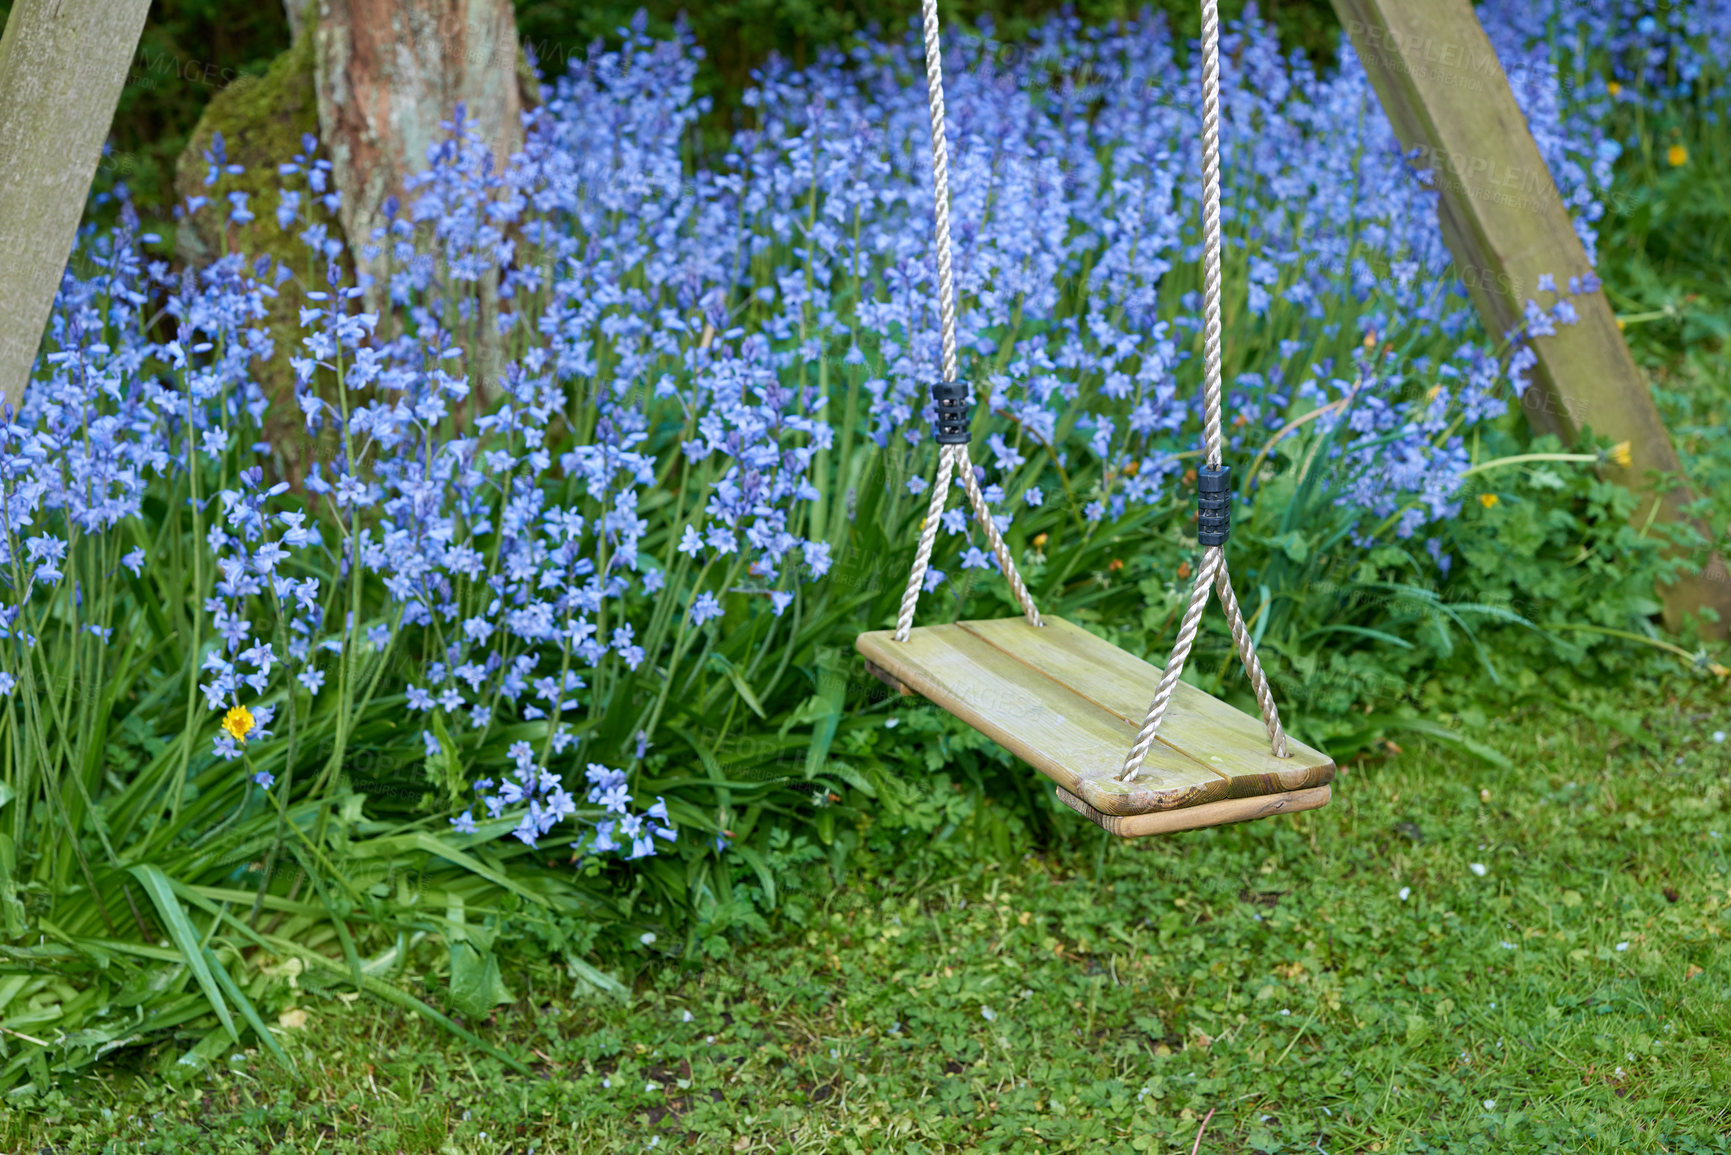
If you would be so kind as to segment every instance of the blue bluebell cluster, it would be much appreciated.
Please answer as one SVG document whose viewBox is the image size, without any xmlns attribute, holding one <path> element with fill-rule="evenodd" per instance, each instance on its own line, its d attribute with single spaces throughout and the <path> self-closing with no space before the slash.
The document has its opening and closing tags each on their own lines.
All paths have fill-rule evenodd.
<svg viewBox="0 0 1731 1155">
<path fill-rule="evenodd" d="M 579 776 L 577 718 L 596 682 L 669 663 L 729 612 L 723 598 L 748 573 L 762 612 L 779 617 L 832 566 L 830 538 L 809 530 L 820 459 L 844 431 L 881 448 L 919 444 L 932 418 L 925 389 L 938 356 L 924 70 L 917 36 L 824 53 L 809 69 L 771 62 L 745 97 L 752 119 L 718 160 L 692 168 L 685 147 L 706 104 L 692 93 L 698 50 L 635 30 L 547 83 L 520 153 L 501 166 L 459 110 L 377 235 L 346 247 L 333 223 L 339 200 L 314 138 L 281 165 L 278 203 L 261 215 L 221 186 L 237 168 L 213 141 L 204 195 L 179 207 L 298 237 L 305 257 L 293 264 L 233 254 L 181 274 L 156 258 L 123 189 L 118 228 L 84 232 L 23 410 L 0 428 L 2 694 L 13 693 L 48 606 L 101 643 L 116 630 L 112 599 L 90 599 L 75 574 L 163 574 L 167 545 L 144 527 L 166 505 L 192 518 L 207 554 L 183 571 L 201 613 L 203 705 L 215 713 L 246 704 L 257 727 L 242 739 L 216 728 L 212 753 L 233 760 L 323 694 L 358 695 L 348 676 L 363 656 L 416 655 L 416 672 L 386 689 L 419 720 L 429 759 L 509 731 L 509 772 L 486 772 L 453 829 L 471 835 L 493 821 L 533 846 L 570 823 L 578 855 L 644 858 L 677 836 L 664 799 L 635 811 L 629 770 L 586 762 L 583 804 L 565 785 Z M 1199 299 L 1168 279 L 1200 258 L 1197 77 L 1190 57 L 1157 20 L 1093 29 L 1059 16 L 1013 53 L 987 35 L 952 38 L 948 97 L 960 352 L 991 421 L 977 474 L 1003 528 L 1084 477 L 1082 516 L 1096 522 L 1168 498 L 1199 424 Z M 1228 334 L 1283 334 L 1232 365 L 1230 451 L 1252 455 L 1292 418 L 1321 407 L 1334 496 L 1368 546 L 1383 529 L 1409 539 L 1458 510 L 1468 434 L 1522 394 L 1532 357 L 1520 344 L 1574 318 L 1569 298 L 1596 285 L 1536 285 L 1520 332 L 1486 336 L 1453 276 L 1436 221 L 1434 175 L 1401 149 L 1349 47 L 1338 71 L 1319 75 L 1254 22 L 1227 30 L 1223 133 L 1227 259 L 1243 278 Z M 1618 147 L 1600 128 L 1610 89 L 1566 83 L 1548 44 L 1574 37 L 1644 81 L 1727 21 L 1723 8 L 1673 9 L 1665 24 L 1627 32 L 1597 4 L 1483 4 L 1481 13 L 1589 253 Z M 286 361 L 293 369 L 295 420 L 320 451 L 297 483 L 268 480 L 261 364 Z M 950 511 L 944 548 L 962 569 L 996 566 L 960 510 Z M 265 320 L 271 299 L 292 291 L 301 303 L 292 347 L 278 347 Z M 861 404 L 852 426 L 826 404 L 825 373 L 856 380 Z"/>
<path fill-rule="evenodd" d="M 1563 84 L 1578 90 L 1582 100 L 1608 96 L 1658 109 L 1670 102 L 1705 95 L 1704 108 L 1716 102 L 1721 93 L 1699 93 L 1698 86 L 1710 77 L 1725 84 L 1725 46 L 1731 43 L 1731 7 L 1715 0 L 1655 5 L 1651 0 L 1610 0 L 1589 4 L 1574 0 L 1497 0 L 1480 12 L 1505 62 L 1510 59 L 1505 46 L 1543 44 Z M 1608 62 L 1608 70 L 1593 65 L 1601 59 Z"/>
</svg>

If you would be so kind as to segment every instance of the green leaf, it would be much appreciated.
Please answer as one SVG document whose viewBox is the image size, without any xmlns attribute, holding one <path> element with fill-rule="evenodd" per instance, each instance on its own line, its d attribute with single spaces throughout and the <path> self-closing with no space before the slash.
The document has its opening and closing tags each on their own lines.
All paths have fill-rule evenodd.
<svg viewBox="0 0 1731 1155">
<path fill-rule="evenodd" d="M 164 877 L 164 882 L 229 926 L 236 934 L 281 957 L 297 957 L 306 965 L 347 977 L 347 970 L 337 961 L 280 936 L 261 934 L 215 904 Z M 458 1024 L 421 1000 L 378 978 L 363 974 L 363 989 L 391 1004 L 417 1013 L 496 1058 L 523 1076 L 531 1073 L 524 1064 Z"/>
<path fill-rule="evenodd" d="M 1335 632 L 1345 633 L 1375 639 L 1405 649 L 1415 649 L 1414 644 L 1406 639 L 1375 629 L 1341 623 L 1323 625 L 1303 635 L 1305 639 Z"/>
<path fill-rule="evenodd" d="M 767 720 L 767 714 L 753 691 L 735 664 L 722 654 L 711 652 L 709 659 L 711 666 L 725 674 L 746 703 L 760 719 Z"/>
<path fill-rule="evenodd" d="M 149 864 L 139 864 L 130 868 L 130 872 L 139 880 L 154 903 L 169 934 L 233 1042 L 238 1044 L 240 1040 L 220 988 L 205 959 L 200 939 L 175 895 L 171 881 L 159 868 Z"/>
<path fill-rule="evenodd" d="M 449 843 L 448 836 L 442 837 L 426 831 L 417 831 L 408 834 L 391 836 L 356 844 L 352 849 L 358 855 L 368 857 L 390 857 L 406 849 L 417 849 L 452 863 L 540 906 L 548 905 L 547 899 Z"/>
<path fill-rule="evenodd" d="M 465 786 L 464 777 L 456 749 L 456 745 L 443 721 L 441 711 L 432 711 L 432 729 L 441 751 L 428 759 L 429 776 L 434 782 L 443 781 L 449 800 L 454 804 L 462 798 Z"/>
<path fill-rule="evenodd" d="M 228 1049 L 229 1044 L 220 1026 L 209 1031 L 191 1048 L 179 1057 L 178 1064 L 203 1069 L 214 1059 Z"/>
<path fill-rule="evenodd" d="M 573 977 L 587 983 L 600 991 L 617 999 L 624 1004 L 630 1002 L 630 990 L 615 977 L 600 970 L 583 960 L 572 956 L 567 956 L 566 960 L 568 969 Z"/>
<path fill-rule="evenodd" d="M 1566 483 L 1563 478 L 1549 468 L 1540 468 L 1532 471 L 1527 480 L 1536 488 L 1555 490 L 1560 490 L 1566 488 Z"/>
<path fill-rule="evenodd" d="M 1444 744 L 1471 754 L 1498 768 L 1511 770 L 1513 763 L 1501 752 L 1435 722 L 1424 719 L 1403 717 L 1396 715 L 1378 715 L 1368 719 L 1364 729 L 1331 745 L 1338 745 L 1345 749 L 1363 748 L 1381 734 L 1392 731 L 1402 731 L 1422 734 Z"/>
<path fill-rule="evenodd" d="M 811 741 L 807 749 L 804 770 L 807 780 L 813 777 L 823 768 L 840 721 L 845 697 L 846 679 L 837 669 L 825 669 L 820 673 L 818 698 L 821 702 L 824 712 L 822 717 L 814 723 Z"/>
<path fill-rule="evenodd" d="M 1299 530 L 1292 530 L 1274 539 L 1273 544 L 1280 548 L 1289 559 L 1296 563 L 1303 563 L 1310 555 L 1310 543 Z"/>
<path fill-rule="evenodd" d="M 497 958 L 493 953 L 481 951 L 467 941 L 450 943 L 450 989 L 453 1005 L 471 1018 L 482 1019 L 496 1006 L 515 1001 L 503 983 Z"/>
<path fill-rule="evenodd" d="M 203 951 L 204 958 L 212 973 L 229 997 L 236 1005 L 259 1039 L 287 1071 L 298 1078 L 298 1072 L 292 1061 L 282 1048 L 238 983 L 228 973 L 214 953 L 207 946 Z"/>
<path fill-rule="evenodd" d="M 20 938 L 26 933 L 27 925 L 25 908 L 19 896 L 13 875 L 16 867 L 15 847 L 11 836 L 0 832 L 0 920 L 3 924 L 8 938 Z"/>
<path fill-rule="evenodd" d="M 730 848 L 730 854 L 739 857 L 754 869 L 764 892 L 768 904 L 772 909 L 776 904 L 776 887 L 773 874 L 764 860 L 756 851 L 749 847 L 736 844 Z"/>
</svg>

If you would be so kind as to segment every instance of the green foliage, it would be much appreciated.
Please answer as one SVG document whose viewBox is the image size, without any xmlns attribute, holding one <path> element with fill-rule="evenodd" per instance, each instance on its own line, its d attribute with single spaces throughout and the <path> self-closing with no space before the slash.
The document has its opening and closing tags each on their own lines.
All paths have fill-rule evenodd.
<svg viewBox="0 0 1731 1155">
<path fill-rule="evenodd" d="M 158 0 L 153 5 L 114 120 L 112 150 L 98 173 L 98 188 L 125 179 L 141 205 L 172 206 L 177 162 L 194 139 L 205 106 L 235 84 L 260 77 L 290 45 L 289 27 L 280 0 L 243 5 L 217 0 Z M 717 129 L 730 125 L 750 72 L 772 51 L 802 62 L 819 50 L 886 20 L 885 9 L 857 0 L 821 4 L 810 0 L 733 0 L 695 5 L 669 0 L 641 4 L 636 0 L 515 0 L 520 38 L 550 70 L 582 55 L 595 39 L 612 40 L 642 7 L 656 32 L 668 33 L 681 12 L 707 54 L 698 89 L 717 103 L 710 124 Z M 1281 29 L 1283 40 L 1321 61 L 1331 58 L 1339 31 L 1327 0 L 1264 0 L 1261 11 Z M 1054 0 L 1025 4 L 970 0 L 954 8 L 953 18 L 969 26 L 993 19 L 1000 36 L 1014 41 L 1062 5 Z M 1075 10 L 1089 23 L 1128 17 L 1145 5 L 1129 0 L 1084 0 Z M 1153 6 L 1170 12 L 1175 28 L 1193 30 L 1199 20 L 1191 0 L 1161 0 Z M 1241 13 L 1245 0 L 1227 0 L 1221 7 L 1228 20 Z M 0 0 L 0 28 L 11 11 L 10 0 Z"/>
<path fill-rule="evenodd" d="M 259 1012 L 300 1024 L 275 1031 L 306 1081 L 298 1085 L 261 1053 L 216 1040 L 197 1069 L 179 1064 L 175 1045 L 139 1050 L 0 1119 L 0 1147 L 10 1150 L 393 1153 L 400 1150 L 620 1152 L 646 1149 L 767 1150 L 880 1151 L 1190 1151 L 1206 1116 L 1203 1152 L 1299 1152 L 1716 1153 L 1731 1143 L 1722 1109 L 1731 1086 L 1726 1025 L 1731 745 L 1714 739 L 1726 711 L 1712 694 L 1650 687 L 1628 694 L 1589 694 L 1491 723 L 1486 736 L 1508 768 L 1496 770 L 1420 741 L 1400 757 L 1353 765 L 1328 808 L 1290 818 L 1126 844 L 1093 831 L 1040 858 L 1017 853 L 957 869 L 924 854 L 871 856 L 847 885 L 802 890 L 803 915 L 757 949 L 683 969 L 640 955 L 628 1004 L 545 962 L 509 976 L 515 1000 L 477 1032 L 536 1074 L 530 1079 L 413 1018 L 309 984 L 270 990 Z M 1580 717 L 1598 711 L 1647 718 L 1640 742 Z"/>
<path fill-rule="evenodd" d="M 1438 553 L 1450 560 L 1443 580 L 1417 543 L 1383 545 L 1366 553 L 1332 554 L 1326 510 L 1294 510 L 1290 490 L 1275 486 L 1255 505 L 1248 537 L 1275 545 L 1263 570 L 1248 569 L 1240 584 L 1258 591 L 1269 612 L 1258 645 L 1297 726 L 1339 757 L 1381 739 L 1380 726 L 1366 729 L 1354 715 L 1375 710 L 1385 726 L 1402 719 L 1460 714 L 1460 703 L 1499 702 L 1502 706 L 1554 691 L 1558 668 L 1586 681 L 1617 682 L 1636 668 L 1671 662 L 1657 645 L 1644 655 L 1629 649 L 1629 635 L 1659 641 L 1650 623 L 1659 610 L 1654 583 L 1681 563 L 1662 557 L 1665 538 L 1628 522 L 1637 502 L 1631 492 L 1597 479 L 1587 468 L 1593 454 L 1565 454 L 1552 437 L 1524 443 L 1512 432 L 1488 435 L 1478 447 L 1479 472 L 1462 498 L 1462 513 L 1442 528 Z M 1218 666 L 1205 666 L 1222 692 L 1244 695 L 1223 633 L 1217 640 Z"/>
<path fill-rule="evenodd" d="M 730 0 L 694 5 L 678 0 L 605 0 L 599 3 L 574 3 L 570 0 L 515 0 L 520 37 L 547 70 L 561 67 L 595 40 L 610 41 L 643 10 L 652 34 L 667 36 L 682 19 L 706 53 L 696 90 L 716 103 L 710 127 L 726 130 L 739 112 L 738 97 L 749 83 L 751 71 L 773 52 L 804 66 L 820 51 L 875 28 L 893 36 L 917 22 L 917 5 L 889 8 L 863 0 Z M 1003 0 L 963 0 L 943 7 L 944 18 L 957 28 L 992 28 L 999 40 L 1016 43 L 1056 12 L 1068 9 L 1088 25 L 1131 18 L 1146 9 L 1164 12 L 1177 32 L 1192 40 L 1199 34 L 1200 8 L 1193 0 L 1035 0 L 1031 3 L 1008 3 Z M 1259 12 L 1279 30 L 1283 43 L 1302 50 L 1318 63 L 1332 62 L 1340 30 L 1329 0 L 1262 0 Z M 1241 18 L 1247 0 L 1223 0 L 1222 20 Z"/>
<path fill-rule="evenodd" d="M 1700 512 L 1718 543 L 1731 539 L 1731 444 L 1722 433 L 1731 416 L 1731 363 L 1725 355 L 1731 335 L 1731 286 L 1724 273 L 1731 261 L 1731 133 L 1726 132 L 1724 107 L 1702 101 L 1672 101 L 1658 114 L 1629 102 L 1619 106 L 1611 127 L 1616 138 L 1631 143 L 1618 164 L 1618 193 L 1609 201 L 1611 244 L 1601 245 L 1601 271 L 1634 355 L 1651 376 L 1654 394 L 1701 501 Z M 1723 88 L 1722 73 L 1702 79 L 1703 93 Z M 1672 163 L 1672 148 L 1681 148 L 1680 164 Z"/>
<path fill-rule="evenodd" d="M 443 837 L 454 799 L 467 788 L 455 742 L 432 759 L 398 723 L 399 696 L 345 718 L 315 711 L 280 761 L 258 763 L 281 779 L 296 771 L 319 782 L 304 802 L 275 810 L 279 798 L 245 792 L 193 734 L 163 730 L 166 700 L 188 679 L 188 568 L 197 544 L 178 506 L 164 515 L 175 563 L 135 582 L 136 612 L 109 668 L 82 671 L 70 649 L 55 666 L 70 680 L 51 694 L 76 773 L 40 792 L 0 797 L 0 911 L 10 939 L 0 963 L 0 1066 L 13 1088 L 55 1108 L 50 1086 L 104 1058 L 200 1070 L 301 1000 L 331 1009 L 359 991 L 472 1040 L 496 1007 L 531 1005 L 573 991 L 618 1000 L 628 989 L 617 973 L 673 973 L 682 962 L 725 961 L 750 937 L 792 928 L 855 960 L 844 979 L 892 1010 L 897 993 L 882 986 L 902 915 L 836 891 L 849 877 L 919 891 L 921 876 L 948 878 L 1030 853 L 1108 858 L 1119 904 L 1096 902 L 1068 874 L 1017 878 L 1057 942 L 1110 961 L 1112 941 L 1173 953 L 1195 977 L 1163 976 L 1190 993 L 1107 992 L 1096 971 L 1073 976 L 1042 930 L 1000 981 L 1013 990 L 1060 990 L 1181 1055 L 1191 1028 L 1267 1045 L 1242 1057 L 1260 1068 L 1296 1056 L 1292 1101 L 1327 1101 L 1369 1118 L 1424 1119 L 1475 1080 L 1437 1048 L 1511 1022 L 1469 1014 L 1484 960 L 1436 962 L 1456 940 L 1486 946 L 1513 893 L 1462 938 L 1453 890 L 1425 904 L 1410 943 L 1376 929 L 1410 915 L 1372 887 L 1418 860 L 1389 849 L 1393 830 L 1410 821 L 1434 847 L 1423 869 L 1452 870 L 1443 846 L 1460 851 L 1480 828 L 1425 818 L 1459 809 L 1459 764 L 1427 766 L 1364 816 L 1356 802 L 1292 825 L 1219 832 L 1138 851 L 1106 848 L 1072 816 L 1053 808 L 1048 787 L 977 733 L 858 674 L 850 638 L 893 619 L 921 501 L 905 491 L 907 477 L 929 469 L 930 454 L 868 454 L 852 443 L 853 413 L 835 453 L 823 459 L 817 519 L 835 545 L 836 570 L 781 617 L 749 612 L 751 593 L 735 592 L 723 622 L 692 631 L 674 670 L 596 685 L 585 740 L 624 749 L 644 717 L 667 719 L 635 778 L 640 796 L 675 795 L 677 848 L 636 871 L 592 864 L 576 872 L 511 842 Z M 1583 684 L 1629 685 L 1678 667 L 1652 623 L 1661 542 L 1627 521 L 1630 498 L 1592 478 L 1593 449 L 1529 441 L 1513 416 L 1474 448 L 1489 504 L 1468 497 L 1441 550 L 1454 560 L 1441 585 L 1423 577 L 1434 570 L 1417 543 L 1367 554 L 1342 544 L 1353 515 L 1333 504 L 1315 464 L 1323 436 L 1302 431 L 1269 452 L 1235 537 L 1232 565 L 1259 646 L 1295 732 L 1344 759 L 1413 734 L 1515 775 L 1546 755 L 1503 736 L 1491 719 L 1518 704 L 1568 698 Z M 1604 244 L 1613 293 L 1640 293 L 1637 350 L 1660 374 L 1660 393 L 1721 533 L 1731 512 L 1731 449 L 1718 433 L 1731 393 L 1722 360 L 1730 196 L 1700 197 L 1662 151 L 1626 162 L 1637 189 Z M 1020 515 L 1009 537 L 1047 609 L 1159 662 L 1170 644 L 1194 547 L 1176 516 L 1191 495 L 1112 523 L 1086 524 L 1080 510 L 1110 478 Z M 1231 879 L 1255 893 L 1266 861 L 1301 895 L 1279 925 L 1290 939 L 1305 921 L 1354 911 L 1341 944 L 1394 958 L 1379 975 L 1360 960 L 1272 940 L 1222 890 L 1194 923 L 1176 904 L 1197 876 Z M 1553 831 L 1554 885 L 1578 869 L 1623 881 L 1613 843 L 1691 815 L 1704 821 L 1723 807 L 1672 792 L 1645 797 L 1619 777 L 1605 786 L 1623 813 L 1599 829 L 1603 846 L 1566 831 Z M 1307 1027 L 1335 1032 L 1347 1055 L 1380 1047 L 1384 1065 L 1331 1081 L 1318 1036 L 1260 1019 L 1246 1035 L 1269 956 L 1344 998 Z M 859 27 L 844 7 L 798 32 L 794 9 L 720 5 L 699 36 L 738 36 L 738 59 L 802 50 Z M 1549 955 L 1524 988 L 1523 1014 L 1560 1009 L 1534 1037 L 1597 1064 L 1600 1035 Z M 927 1036 L 990 1065 L 1011 1053 L 979 1030 L 974 994 L 952 975 L 928 986 Z M 1049 1062 L 1044 1081 L 1082 1085 L 1065 1111 L 1078 1142 L 1135 1113 L 1122 1089 L 1100 1086 L 1079 1051 Z M 1210 691 L 1249 706 L 1223 623 L 1211 614 L 1190 677 Z M 1170 1140 L 1229 1084 L 1187 1080 L 1173 1069 L 1152 1095 Z M 924 613 L 992 617 L 1015 612 L 1001 584 L 985 574 Z M 987 943 L 999 930 L 957 905 L 923 911 L 919 933 Z M 1282 336 L 1302 335 L 1344 363 L 1358 336 L 1267 333 L 1229 343 L 1230 377 Z M 1043 1004 L 1018 1045 L 1068 1047 L 1079 1006 Z M 766 1004 L 787 992 L 751 962 L 704 998 Z M 231 90 L 206 118 L 206 129 L 295 75 L 305 63 L 288 56 L 263 83 Z M 1587 804 L 1547 783 L 1547 791 L 1495 829 L 1512 842 L 1524 823 Z M 1418 993 L 1448 991 L 1458 1008 L 1404 993 L 1360 1020 L 1352 1012 L 1399 968 Z M 1724 148 L 1724 125 L 1668 127 L 1704 166 Z M 820 387 L 856 404 L 866 370 L 821 361 Z M 700 470 L 661 477 L 664 500 L 682 509 L 713 479 Z M 554 1047 L 593 1090 L 606 1049 Z M 1432 1088 L 1407 1086 L 1408 1053 L 1452 1074 Z M 1583 910 L 1566 927 L 1594 965 L 1606 960 Z M 1628 1011 L 1624 974 L 1606 967 L 1598 1005 Z M 1717 947 L 1674 927 L 1666 947 L 1717 962 Z M 501 763 L 508 734 L 463 750 L 469 766 Z M 1668 844 L 1666 868 L 1700 877 L 1713 866 Z M 1537 1093 L 1511 1065 L 1485 1098 Z M 908 1096 L 888 1093 L 883 1116 L 923 1126 Z M 1252 1147 L 1277 1131 L 1251 1114 L 1231 1117 Z M 356 672 L 359 685 L 383 682 L 390 658 L 375 654 Z M 564 10 L 532 4 L 523 13 L 526 37 Z M 831 1007 L 808 1007 L 819 1033 L 849 1029 Z M 1014 1109 L 1049 1122 L 1058 1110 L 1038 1092 Z M 815 1051 L 763 1042 L 836 1077 Z M 1243 254 L 1231 255 L 1227 293 L 1242 296 Z M 1114 921 L 1113 909 L 1158 911 L 1145 926 Z M 916 1055 L 921 1077 L 941 1081 L 936 1050 Z M 1082 1042 L 1143 1045 L 1127 1027 Z M 1309 888 L 1314 869 L 1341 874 L 1343 889 Z M 1193 269 L 1173 270 L 1172 298 L 1195 286 Z M 420 1133 L 428 1118 L 405 1115 L 392 1134 Z M 1499 790 L 1542 790 L 1516 777 L 1491 777 Z M 790 1067 L 769 1085 L 786 1091 L 806 1077 Z M 1187 849 L 1205 846 L 1195 875 L 1181 868 Z M 1614 718 L 1605 699 L 1578 708 Z"/>
</svg>

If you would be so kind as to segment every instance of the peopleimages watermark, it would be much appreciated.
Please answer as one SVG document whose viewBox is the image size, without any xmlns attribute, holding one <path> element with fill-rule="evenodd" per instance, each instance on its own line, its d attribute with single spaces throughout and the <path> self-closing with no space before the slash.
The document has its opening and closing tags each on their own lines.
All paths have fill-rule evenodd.
<svg viewBox="0 0 1731 1155">
<path fill-rule="evenodd" d="M 129 75 L 128 82 L 134 88 L 150 88 L 167 78 L 218 89 L 224 89 L 236 84 L 253 83 L 260 79 L 256 75 L 214 62 L 182 57 L 168 52 L 155 52 L 141 48 L 136 62 Z"/>
<path fill-rule="evenodd" d="M 1351 17 L 1343 23 L 1363 61 L 1453 83 L 1471 82 L 1472 78 L 1495 76 L 1501 69 L 1500 60 L 1487 41 L 1469 44 L 1427 36 L 1413 35 Z"/>
</svg>

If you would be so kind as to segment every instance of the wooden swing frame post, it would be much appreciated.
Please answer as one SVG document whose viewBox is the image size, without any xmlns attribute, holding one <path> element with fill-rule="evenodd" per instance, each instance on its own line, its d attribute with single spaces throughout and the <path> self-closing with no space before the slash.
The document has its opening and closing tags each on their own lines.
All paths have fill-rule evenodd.
<svg viewBox="0 0 1731 1155">
<path fill-rule="evenodd" d="M 1528 298 L 1549 302 L 1537 289 L 1540 276 L 1550 274 L 1560 289 L 1593 269 L 1470 0 L 1331 0 L 1401 143 L 1435 173 L 1442 233 L 1485 326 L 1495 337 L 1521 326 Z M 1633 523 L 1689 522 L 1706 537 L 1711 530 L 1687 517 L 1683 509 L 1693 496 L 1683 482 L 1681 461 L 1602 290 L 1573 295 L 1578 321 L 1530 342 L 1538 358 L 1521 405 L 1532 428 L 1572 443 L 1588 431 L 1629 443 L 1629 463 L 1606 462 L 1602 474 L 1642 496 Z M 1701 621 L 1704 634 L 1723 639 L 1731 628 L 1731 575 L 1717 553 L 1706 568 L 1660 589 L 1667 627 L 1675 629 L 1689 616 L 1711 608 L 1718 622 Z"/>
<path fill-rule="evenodd" d="M 12 8 L 0 41 L 0 253 L 5 253 L 0 275 L 0 392 L 5 403 L 19 408 L 68 261 L 109 128 L 149 10 L 149 0 L 22 0 Z"/>
</svg>

